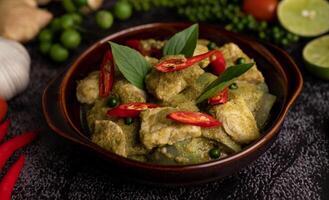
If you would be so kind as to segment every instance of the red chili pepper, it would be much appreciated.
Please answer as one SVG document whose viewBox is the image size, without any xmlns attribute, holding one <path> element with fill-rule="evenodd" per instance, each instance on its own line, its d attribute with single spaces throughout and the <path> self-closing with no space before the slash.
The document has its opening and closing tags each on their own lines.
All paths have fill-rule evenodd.
<svg viewBox="0 0 329 200">
<path fill-rule="evenodd" d="M 4 120 L 8 111 L 8 105 L 6 101 L 1 97 L 0 98 L 0 123 Z"/>
<path fill-rule="evenodd" d="M 1 200 L 10 200 L 15 185 L 21 171 L 24 165 L 25 159 L 25 155 L 21 155 L 18 159 L 10 168 L 3 178 L 0 184 L 0 194 Z"/>
<path fill-rule="evenodd" d="M 145 110 L 149 108 L 155 108 L 160 106 L 156 104 L 147 103 L 143 103 L 137 102 L 135 103 L 130 103 L 122 104 L 117 107 L 112 109 L 107 112 L 108 115 L 118 117 L 137 117 L 141 111 Z"/>
<path fill-rule="evenodd" d="M 226 67 L 226 62 L 223 55 L 220 51 L 217 50 L 215 54 L 210 57 L 210 62 L 212 69 L 212 70 L 215 75 L 219 75 L 223 72 L 225 71 Z"/>
<path fill-rule="evenodd" d="M 211 98 L 208 99 L 208 103 L 211 105 L 223 104 L 227 102 L 228 100 L 228 90 L 229 92 L 228 88 L 226 88 L 220 92 L 215 96 Z"/>
<path fill-rule="evenodd" d="M 28 132 L 23 134 L 22 134 L 15 137 L 7 141 L 1 145 L 0 146 L 0 171 L 2 170 L 6 162 L 15 151 L 21 148 L 30 143 L 36 138 L 37 134 L 36 132 Z"/>
<path fill-rule="evenodd" d="M 190 112 L 180 111 L 178 112 L 174 112 L 167 115 L 167 118 L 181 123 L 193 125 L 203 127 L 214 127 L 222 125 L 220 124 L 222 123 L 211 116 L 207 114 L 199 112 Z"/>
<path fill-rule="evenodd" d="M 2 141 L 8 132 L 8 128 L 11 122 L 12 121 L 8 118 L 5 122 L 0 125 L 0 142 Z"/>
<path fill-rule="evenodd" d="M 131 39 L 126 41 L 126 45 L 142 53 L 142 50 L 140 40 L 135 39 Z"/>
<path fill-rule="evenodd" d="M 216 53 L 216 50 L 212 50 L 212 51 L 189 58 L 176 58 L 165 60 L 159 63 L 155 66 L 156 69 L 162 72 L 171 72 L 181 70 L 189 67 L 196 63 L 197 63 L 211 56 L 215 53 Z"/>
<path fill-rule="evenodd" d="M 144 56 L 150 56 L 158 58 L 162 56 L 162 52 L 161 49 L 159 49 L 152 47 L 149 49 L 147 49 L 143 48 L 143 47 L 140 40 L 134 39 L 129 39 L 131 40 L 127 40 L 125 44 L 130 47 L 138 51 Z"/>
<path fill-rule="evenodd" d="M 105 97 L 109 96 L 111 90 L 113 85 L 114 77 L 114 65 L 113 56 L 111 51 L 107 51 L 104 57 L 100 68 L 99 87 L 99 96 L 101 97 Z"/>
</svg>

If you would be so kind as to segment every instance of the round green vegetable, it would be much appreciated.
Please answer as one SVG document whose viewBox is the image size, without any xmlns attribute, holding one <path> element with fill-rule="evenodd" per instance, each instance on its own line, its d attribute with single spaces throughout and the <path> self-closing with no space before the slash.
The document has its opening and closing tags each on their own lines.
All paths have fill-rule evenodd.
<svg viewBox="0 0 329 200">
<path fill-rule="evenodd" d="M 232 83 L 229 87 L 229 89 L 234 90 L 238 88 L 238 85 L 236 83 Z"/>
<path fill-rule="evenodd" d="M 209 42 L 209 44 L 207 46 L 209 50 L 212 50 L 216 48 L 217 47 L 216 43 L 212 42 Z"/>
<path fill-rule="evenodd" d="M 69 14 L 72 18 L 75 24 L 81 24 L 83 20 L 82 16 L 80 14 L 76 13 L 72 13 L 70 14 Z"/>
<path fill-rule="evenodd" d="M 132 7 L 128 2 L 124 1 L 119 1 L 115 4 L 114 9 L 114 13 L 117 18 L 121 20 L 125 20 L 129 18 L 132 14 Z"/>
<path fill-rule="evenodd" d="M 75 12 L 76 10 L 75 4 L 74 4 L 72 0 L 62 0 L 62 5 L 64 9 L 68 12 Z"/>
<path fill-rule="evenodd" d="M 63 46 L 69 49 L 73 49 L 80 45 L 80 41 L 81 43 L 81 38 L 80 33 L 75 30 L 71 29 L 67 29 L 61 34 L 61 38 L 60 39 Z"/>
<path fill-rule="evenodd" d="M 87 5 L 88 1 L 87 3 L 87 0 L 73 0 L 74 3 L 77 7 L 81 7 Z"/>
<path fill-rule="evenodd" d="M 112 26 L 113 22 L 113 18 L 112 14 L 108 11 L 102 10 L 103 11 L 98 11 L 96 14 L 96 22 L 99 27 L 103 29 L 108 29 Z"/>
<path fill-rule="evenodd" d="M 127 117 L 129 118 L 125 118 L 124 121 L 126 125 L 129 125 L 133 123 L 134 122 L 133 118 Z"/>
<path fill-rule="evenodd" d="M 61 27 L 64 29 L 66 29 L 74 27 L 75 23 L 75 22 L 74 18 L 70 15 L 66 14 L 68 15 L 63 15 L 61 18 Z"/>
<path fill-rule="evenodd" d="M 220 156 L 220 149 L 218 148 L 212 148 L 209 152 L 209 154 L 210 158 L 214 159 L 218 159 Z"/>
<path fill-rule="evenodd" d="M 38 37 L 40 42 L 51 42 L 52 40 L 53 34 L 51 30 L 49 29 L 45 29 L 43 30 L 39 33 L 39 37 Z"/>
<path fill-rule="evenodd" d="M 240 57 L 236 60 L 236 64 L 244 64 L 245 62 L 245 58 L 241 57 Z"/>
<path fill-rule="evenodd" d="M 64 48 L 64 47 L 59 44 L 55 44 L 51 46 L 50 50 L 49 54 L 50 52 L 50 57 L 53 61 L 58 62 L 62 62 L 66 60 L 67 60 L 67 59 L 69 55 L 69 54 L 68 50 Z"/>
<path fill-rule="evenodd" d="M 39 49 L 42 54 L 48 54 L 50 49 L 52 45 L 51 42 L 45 41 L 46 42 L 41 42 L 39 45 Z"/>
<path fill-rule="evenodd" d="M 53 32 L 57 32 L 57 31 L 61 30 L 62 27 L 62 23 L 60 18 L 56 18 L 54 19 L 53 19 L 50 25 L 51 29 Z"/>
<path fill-rule="evenodd" d="M 108 102 L 108 106 L 111 107 L 116 107 L 118 104 L 118 100 L 116 98 L 112 97 L 110 98 L 109 98 Z"/>
</svg>

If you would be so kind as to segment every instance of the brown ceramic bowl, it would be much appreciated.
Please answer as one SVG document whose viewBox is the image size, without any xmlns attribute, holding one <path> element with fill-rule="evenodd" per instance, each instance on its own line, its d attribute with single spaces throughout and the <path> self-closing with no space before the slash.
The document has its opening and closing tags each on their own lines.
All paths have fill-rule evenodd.
<svg viewBox="0 0 329 200">
<path fill-rule="evenodd" d="M 88 133 L 84 130 L 81 121 L 80 105 L 75 97 L 77 81 L 82 79 L 91 71 L 98 69 L 101 59 L 105 51 L 108 47 L 107 41 L 122 42 L 132 38 L 137 39 L 149 38 L 164 39 L 169 37 L 178 31 L 183 29 L 190 25 L 186 23 L 154 23 L 130 28 L 111 35 L 97 42 L 89 48 L 71 65 L 66 73 L 60 75 L 51 82 L 44 92 L 43 99 L 43 111 L 46 119 L 51 129 L 59 135 L 67 139 L 82 145 L 100 155 L 110 162 L 108 166 L 138 180 L 169 185 L 192 184 L 212 181 L 231 174 L 243 167 L 247 165 L 261 155 L 271 144 L 275 139 L 279 132 L 286 115 L 300 93 L 302 88 L 303 82 L 301 74 L 298 68 L 288 54 L 278 48 L 271 45 L 264 46 L 254 40 L 222 29 L 217 27 L 206 25 L 200 25 L 200 38 L 208 39 L 215 42 L 219 45 L 229 42 L 233 42 L 239 45 L 246 54 L 255 59 L 266 80 L 272 94 L 277 95 L 277 101 L 272 110 L 269 122 L 266 127 L 262 132 L 262 136 L 240 152 L 232 155 L 226 158 L 205 163 L 181 166 L 171 166 L 152 164 L 139 162 L 127 159 L 107 151 L 92 143 L 89 139 Z"/>
</svg>

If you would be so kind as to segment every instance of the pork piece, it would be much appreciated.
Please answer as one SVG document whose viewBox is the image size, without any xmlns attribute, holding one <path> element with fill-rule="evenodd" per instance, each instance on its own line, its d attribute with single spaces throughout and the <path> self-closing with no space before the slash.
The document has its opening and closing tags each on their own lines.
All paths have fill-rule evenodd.
<svg viewBox="0 0 329 200">
<path fill-rule="evenodd" d="M 257 122 L 257 125 L 260 129 L 264 127 L 268 118 L 269 118 L 270 112 L 276 100 L 276 96 L 272 95 L 273 94 L 265 93 L 262 98 L 259 102 L 259 107 L 255 113 L 255 117 Z"/>
<path fill-rule="evenodd" d="M 260 135 L 255 119 L 252 113 L 243 99 L 239 97 L 235 97 L 230 100 L 224 104 L 214 106 L 210 109 L 210 113 L 216 118 L 223 123 L 223 127 L 226 133 L 236 142 L 242 144 L 247 144 L 258 138 Z"/>
<path fill-rule="evenodd" d="M 172 145 L 168 145 L 161 147 L 157 148 L 153 153 L 149 155 L 150 162 L 161 164 L 193 164 L 210 161 L 211 159 L 209 156 L 209 151 L 213 148 L 219 146 L 216 142 L 209 140 L 205 138 L 199 137 L 178 142 Z M 220 158 L 227 154 L 222 151 Z"/>
<path fill-rule="evenodd" d="M 196 105 L 195 99 L 199 96 L 208 85 L 218 77 L 210 73 L 206 72 L 207 73 L 204 73 L 190 85 L 190 86 L 180 93 L 167 100 L 163 101 L 163 104 L 167 106 L 179 108 L 184 109 L 191 111 L 199 111 L 198 107 Z"/>
<path fill-rule="evenodd" d="M 195 65 L 179 71 L 165 73 L 157 71 L 156 69 L 152 69 L 150 73 L 146 77 L 146 86 L 147 90 L 160 100 L 167 100 L 172 97 L 176 95 L 182 91 L 197 79 L 200 75 L 205 72 L 196 64 Z M 177 56 L 168 56 L 164 59 L 177 58 Z"/>
<path fill-rule="evenodd" d="M 122 156 L 127 157 L 126 143 L 127 145 L 126 139 L 122 130 L 117 124 L 109 120 L 96 120 L 95 123 L 95 129 L 94 133 L 91 138 L 92 142 L 96 143 L 96 144 L 105 149 L 114 153 Z"/>
<path fill-rule="evenodd" d="M 91 104 L 93 104 L 98 97 L 99 95 L 99 71 L 95 71 L 91 73 L 88 76 L 82 80 L 78 82 L 76 94 L 77 98 L 80 103 Z"/>
<path fill-rule="evenodd" d="M 119 80 L 115 82 L 113 88 L 111 92 L 111 95 L 116 97 L 119 98 L 119 99 L 121 103 L 138 102 L 146 102 L 147 95 L 146 95 L 145 91 L 142 90 L 130 83 L 126 80 Z"/>
<path fill-rule="evenodd" d="M 198 42 L 194 51 L 193 56 L 197 56 L 198 55 L 203 54 L 209 51 L 207 46 L 202 44 Z M 202 68 L 204 68 L 208 66 L 210 62 L 208 57 L 207 59 L 205 59 L 198 63 L 198 65 Z"/>
<path fill-rule="evenodd" d="M 188 125 L 179 123 L 166 118 L 169 113 L 179 110 L 174 108 L 168 107 L 162 107 L 160 108 L 149 109 L 141 113 L 141 120 L 140 139 L 147 149 L 151 149 L 155 147 L 162 146 L 167 144 L 171 145 L 179 141 L 180 141 L 201 136 L 201 128 L 197 126 Z"/>
<path fill-rule="evenodd" d="M 232 140 L 232 138 L 227 134 L 223 128 L 224 127 L 218 127 L 214 128 L 203 128 L 202 131 L 202 136 L 204 137 L 218 142 L 225 146 L 227 151 L 230 152 L 237 152 L 241 151 L 241 147 L 239 144 Z"/>
<path fill-rule="evenodd" d="M 222 53 L 225 59 L 228 68 L 229 67 L 235 64 L 236 60 L 241 57 L 245 59 L 247 63 L 254 62 L 254 61 L 249 58 L 236 44 L 232 43 L 228 43 L 219 48 L 219 49 Z M 238 78 L 238 80 L 247 81 L 252 83 L 256 83 L 256 84 L 264 82 L 264 78 L 262 74 L 257 68 L 256 63 L 254 66 L 245 73 Z"/>
</svg>

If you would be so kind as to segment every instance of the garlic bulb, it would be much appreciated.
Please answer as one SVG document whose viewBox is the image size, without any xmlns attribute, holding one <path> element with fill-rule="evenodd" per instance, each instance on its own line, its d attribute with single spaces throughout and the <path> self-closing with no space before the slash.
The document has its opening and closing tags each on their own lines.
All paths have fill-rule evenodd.
<svg viewBox="0 0 329 200">
<path fill-rule="evenodd" d="M 0 37 L 0 96 L 8 100 L 15 96 L 17 94 L 25 90 L 29 82 L 30 62 L 31 62 L 30 57 L 27 51 L 24 46 L 17 42 Z"/>
</svg>

